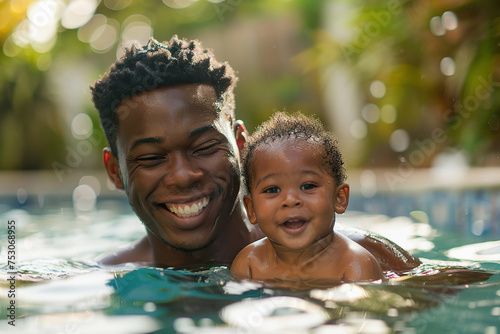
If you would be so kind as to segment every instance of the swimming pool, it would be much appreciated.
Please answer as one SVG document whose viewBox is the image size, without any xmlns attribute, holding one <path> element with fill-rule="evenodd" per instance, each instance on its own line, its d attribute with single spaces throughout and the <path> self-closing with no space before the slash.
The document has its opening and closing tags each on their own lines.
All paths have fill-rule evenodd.
<svg viewBox="0 0 500 334">
<path fill-rule="evenodd" d="M 97 267 L 91 260 L 94 256 L 144 235 L 144 230 L 123 200 L 112 198 L 99 200 L 93 209 L 76 211 L 69 198 L 45 198 L 43 207 L 37 198 L 27 199 L 24 205 L 14 205 L 18 198 L 3 200 L 0 217 L 4 223 L 0 234 L 1 246 L 0 259 L 2 280 L 0 287 L 0 333 L 279 333 L 499 333 L 500 327 L 500 260 L 466 261 L 448 257 L 447 250 L 472 243 L 492 241 L 491 237 L 462 234 L 452 231 L 437 231 L 422 218 L 423 211 L 397 217 L 351 212 L 338 220 L 364 226 L 383 233 L 424 259 L 424 264 L 408 275 L 380 283 L 315 286 L 312 281 L 306 290 L 295 287 L 277 289 L 255 283 L 239 283 L 231 279 L 228 268 L 223 265 L 194 271 L 125 266 L 112 268 Z M 9 250 L 14 249 L 17 270 L 14 281 L 8 265 Z M 15 224 L 15 247 L 9 247 L 8 223 Z M 470 271 L 445 271 L 446 266 L 466 266 Z"/>
</svg>

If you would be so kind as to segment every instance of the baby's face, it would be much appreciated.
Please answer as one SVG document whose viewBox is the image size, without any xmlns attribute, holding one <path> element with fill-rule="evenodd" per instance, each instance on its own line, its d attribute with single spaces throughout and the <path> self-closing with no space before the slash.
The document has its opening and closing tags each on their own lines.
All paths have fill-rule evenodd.
<svg viewBox="0 0 500 334">
<path fill-rule="evenodd" d="M 298 250 L 302 249 L 333 232 L 333 227 L 335 220 L 335 212 L 343 212 L 346 207 L 339 206 L 338 194 L 343 192 L 342 186 L 337 186 L 333 177 L 325 170 L 324 161 L 321 156 L 322 150 L 319 144 L 301 139 L 286 139 L 263 144 L 257 147 L 251 163 L 252 183 L 250 187 L 250 196 L 245 196 L 245 202 L 250 220 L 253 224 L 257 223 L 262 231 L 274 245 L 280 245 L 286 248 Z"/>
</svg>

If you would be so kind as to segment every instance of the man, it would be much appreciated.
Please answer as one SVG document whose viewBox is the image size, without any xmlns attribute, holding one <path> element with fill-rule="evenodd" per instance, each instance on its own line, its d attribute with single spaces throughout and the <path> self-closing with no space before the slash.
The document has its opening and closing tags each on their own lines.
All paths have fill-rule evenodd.
<svg viewBox="0 0 500 334">
<path fill-rule="evenodd" d="M 240 152 L 247 138 L 247 132 L 242 122 L 234 119 L 234 88 L 237 79 L 230 65 L 217 62 L 212 53 L 203 49 L 197 41 L 186 42 L 174 36 L 166 45 L 152 39 L 143 48 L 131 47 L 91 89 L 93 101 L 98 111 L 109 145 L 103 154 L 106 171 L 117 188 L 124 190 L 133 209 L 145 226 L 147 235 L 133 244 L 105 256 L 100 260 L 104 264 L 117 264 L 130 262 L 170 267 L 181 267 L 211 263 L 230 263 L 243 247 L 263 236 L 256 226 L 249 224 L 240 199 Z M 354 229 L 337 229 L 366 248 L 379 260 L 384 270 L 405 270 L 417 266 L 420 262 L 386 239 L 376 236 L 367 236 L 365 232 Z"/>
</svg>

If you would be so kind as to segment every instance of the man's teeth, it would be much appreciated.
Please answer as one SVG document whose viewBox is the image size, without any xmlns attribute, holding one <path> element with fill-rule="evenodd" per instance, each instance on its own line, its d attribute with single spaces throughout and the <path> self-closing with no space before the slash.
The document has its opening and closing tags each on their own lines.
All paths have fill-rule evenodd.
<svg viewBox="0 0 500 334">
<path fill-rule="evenodd" d="M 209 202 L 209 198 L 207 197 L 197 202 L 190 205 L 167 205 L 168 210 L 175 214 L 176 215 L 183 218 L 195 216 L 201 213 L 203 209 L 207 206 Z"/>
</svg>

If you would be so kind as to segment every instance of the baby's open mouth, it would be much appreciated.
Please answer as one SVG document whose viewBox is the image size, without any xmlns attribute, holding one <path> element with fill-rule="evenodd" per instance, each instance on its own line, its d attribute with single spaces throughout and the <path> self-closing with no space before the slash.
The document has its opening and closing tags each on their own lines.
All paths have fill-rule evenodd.
<svg viewBox="0 0 500 334">
<path fill-rule="evenodd" d="M 281 224 L 283 225 L 283 226 L 289 229 L 297 229 L 301 228 L 305 223 L 306 225 L 306 221 L 302 219 L 292 219 L 288 220 Z"/>
<path fill-rule="evenodd" d="M 200 214 L 203 210 L 208 204 L 210 200 L 209 197 L 205 197 L 194 202 L 188 203 L 164 203 L 167 210 L 179 217 L 183 218 L 192 217 Z"/>
</svg>

